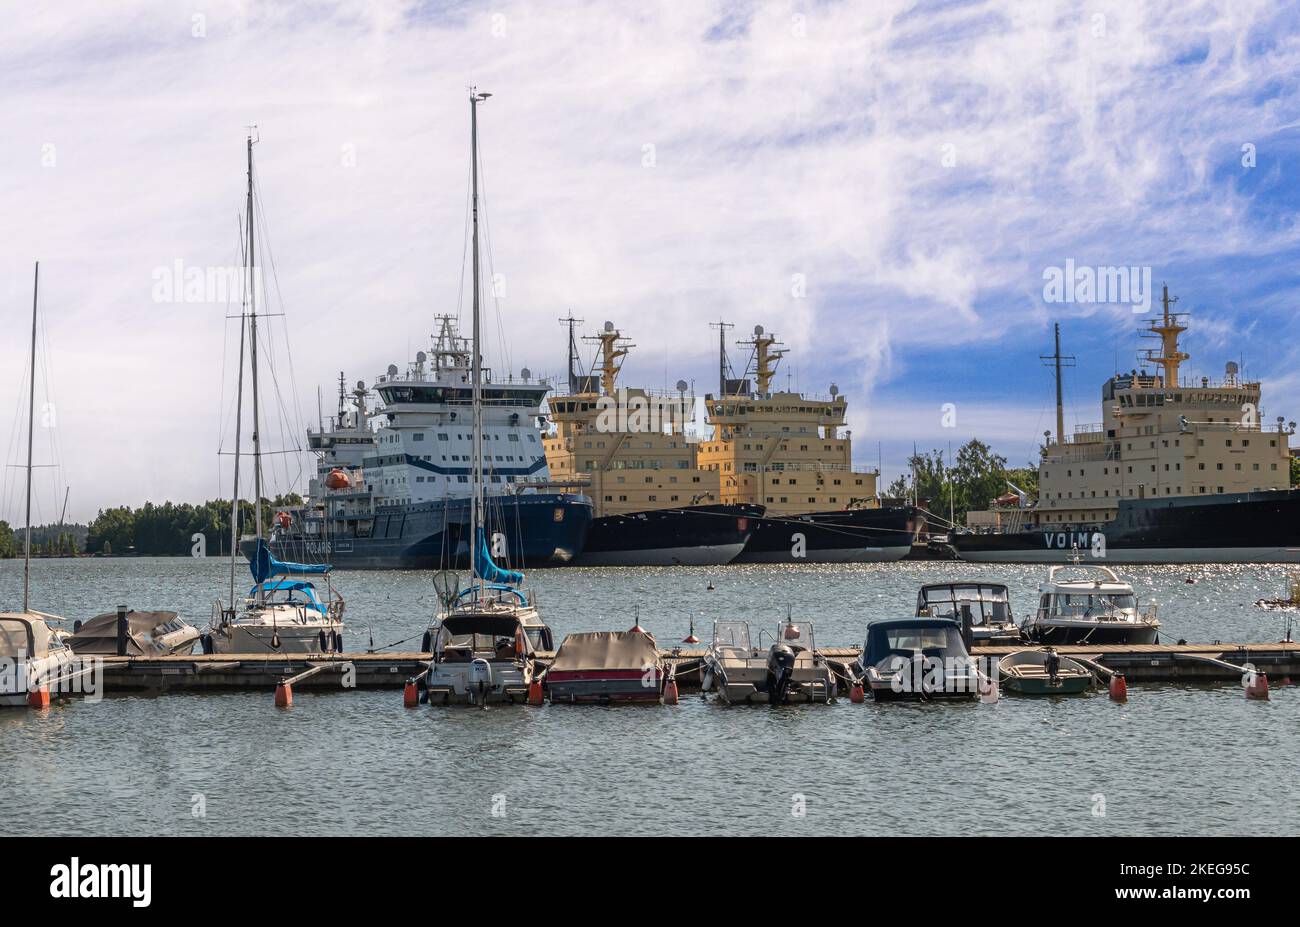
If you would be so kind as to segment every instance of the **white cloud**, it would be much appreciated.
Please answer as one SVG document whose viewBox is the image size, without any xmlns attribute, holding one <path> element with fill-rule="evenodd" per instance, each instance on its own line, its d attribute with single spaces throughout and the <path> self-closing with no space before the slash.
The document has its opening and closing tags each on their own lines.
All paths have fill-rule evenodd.
<svg viewBox="0 0 1300 927">
<path fill-rule="evenodd" d="M 563 366 L 562 314 L 617 321 L 640 345 L 626 372 L 658 383 L 664 374 L 712 383 L 714 339 L 704 323 L 719 317 L 780 332 L 805 383 L 821 383 L 820 358 L 834 354 L 861 372 L 840 387 L 863 409 L 881 379 L 907 375 L 910 354 L 993 338 L 1008 327 L 1043 325 L 1037 280 L 1045 262 L 1142 263 L 1293 248 L 1294 232 L 1262 242 L 1250 229 L 1246 198 L 1212 174 L 1246 140 L 1264 140 L 1294 108 L 1295 81 L 1261 105 L 1251 99 L 1274 75 L 1295 74 L 1297 48 L 1285 41 L 1248 55 L 1248 41 L 1271 28 L 1272 5 L 1229 0 L 1168 7 L 1162 3 L 980 3 L 947 9 L 904 1 L 814 6 L 798 14 L 790 5 L 507 3 L 442 9 L 410 3 L 204 3 L 206 37 L 194 38 L 192 10 L 138 0 L 114 4 L 45 4 L 8 18 L 0 43 L 0 100 L 6 108 L 0 198 L 7 205 L 0 250 L 0 292 L 10 333 L 29 298 L 30 260 L 42 259 L 66 473 L 79 519 L 108 503 L 216 497 L 225 306 L 156 306 L 149 297 L 155 266 L 230 264 L 242 200 L 243 125 L 260 125 L 259 172 L 305 418 L 314 420 L 315 384 L 371 376 L 423 344 L 435 312 L 455 311 L 460 299 L 468 128 L 464 86 L 472 81 L 496 94 L 481 114 L 493 266 L 509 283 L 502 309 L 511 365 L 555 372 Z M 0 379 L 0 410 L 17 408 L 17 375 Z M 9 370 L 20 362 L 21 337 L 0 344 Z M 1201 64 L 1169 63 L 1200 46 L 1208 50 Z M 791 298 L 791 275 L 806 275 L 807 298 Z M 1094 11 L 1106 15 L 1104 35 L 1095 35 Z"/>
</svg>

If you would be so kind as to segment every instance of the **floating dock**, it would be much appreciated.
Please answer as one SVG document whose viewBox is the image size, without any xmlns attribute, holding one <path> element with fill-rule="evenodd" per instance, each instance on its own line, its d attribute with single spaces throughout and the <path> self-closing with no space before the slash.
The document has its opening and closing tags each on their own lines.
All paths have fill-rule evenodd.
<svg viewBox="0 0 1300 927">
<path fill-rule="evenodd" d="M 104 657 L 103 685 L 107 693 L 236 690 L 240 689 L 271 690 L 290 679 L 296 689 L 401 689 L 408 679 L 424 671 L 432 655 L 418 652 L 384 652 L 325 655 L 203 654 L 157 657 Z M 1239 683 L 1247 663 L 1277 682 L 1300 674 L 1300 642 L 1266 644 L 1208 644 L 1061 646 L 1054 648 L 1063 655 L 1085 658 L 1131 682 Z M 705 650 L 678 648 L 661 651 L 683 690 L 698 689 Z M 835 668 L 842 683 L 848 664 L 858 659 L 860 648 L 821 648 L 820 653 Z M 997 659 L 1006 654 L 1030 648 L 1025 646 L 973 647 L 973 657 Z M 554 654 L 539 654 L 539 659 L 545 664 Z"/>
</svg>

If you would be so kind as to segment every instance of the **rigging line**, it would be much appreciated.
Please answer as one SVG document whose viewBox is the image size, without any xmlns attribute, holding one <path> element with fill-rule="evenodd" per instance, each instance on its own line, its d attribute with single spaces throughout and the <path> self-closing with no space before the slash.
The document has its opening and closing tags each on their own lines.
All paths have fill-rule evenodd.
<svg viewBox="0 0 1300 927">
<path fill-rule="evenodd" d="M 466 194 L 464 214 L 463 242 L 460 281 L 457 296 L 456 317 L 458 328 L 461 322 L 463 311 L 466 271 L 468 260 L 471 233 L 472 175 L 472 165 L 467 167 L 465 190 Z"/>
<path fill-rule="evenodd" d="M 480 142 L 479 151 L 479 171 L 481 214 L 484 230 L 484 239 L 487 261 L 487 266 L 493 284 L 491 289 L 499 347 L 508 374 L 513 372 L 513 362 L 509 346 L 506 339 L 500 300 L 497 294 L 496 278 L 487 193 L 487 184 L 482 153 L 482 146 Z"/>
</svg>

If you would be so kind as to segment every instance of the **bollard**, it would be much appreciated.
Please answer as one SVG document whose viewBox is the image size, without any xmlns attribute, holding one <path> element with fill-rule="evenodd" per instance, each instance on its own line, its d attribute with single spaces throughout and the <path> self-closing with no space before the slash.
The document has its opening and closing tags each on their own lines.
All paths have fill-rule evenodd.
<svg viewBox="0 0 1300 927">
<path fill-rule="evenodd" d="M 126 656 L 129 623 L 127 618 L 128 610 L 127 606 L 120 604 L 117 608 L 117 617 L 116 630 L 117 634 L 116 643 L 116 654 L 119 656 Z"/>
</svg>

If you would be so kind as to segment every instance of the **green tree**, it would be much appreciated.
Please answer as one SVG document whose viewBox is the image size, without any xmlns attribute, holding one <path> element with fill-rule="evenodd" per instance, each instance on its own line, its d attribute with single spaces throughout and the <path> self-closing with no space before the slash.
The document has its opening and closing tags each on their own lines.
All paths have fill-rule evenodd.
<svg viewBox="0 0 1300 927">
<path fill-rule="evenodd" d="M 0 519 L 0 559 L 14 558 L 17 554 L 17 545 L 15 537 L 11 527 L 6 521 Z"/>
</svg>

